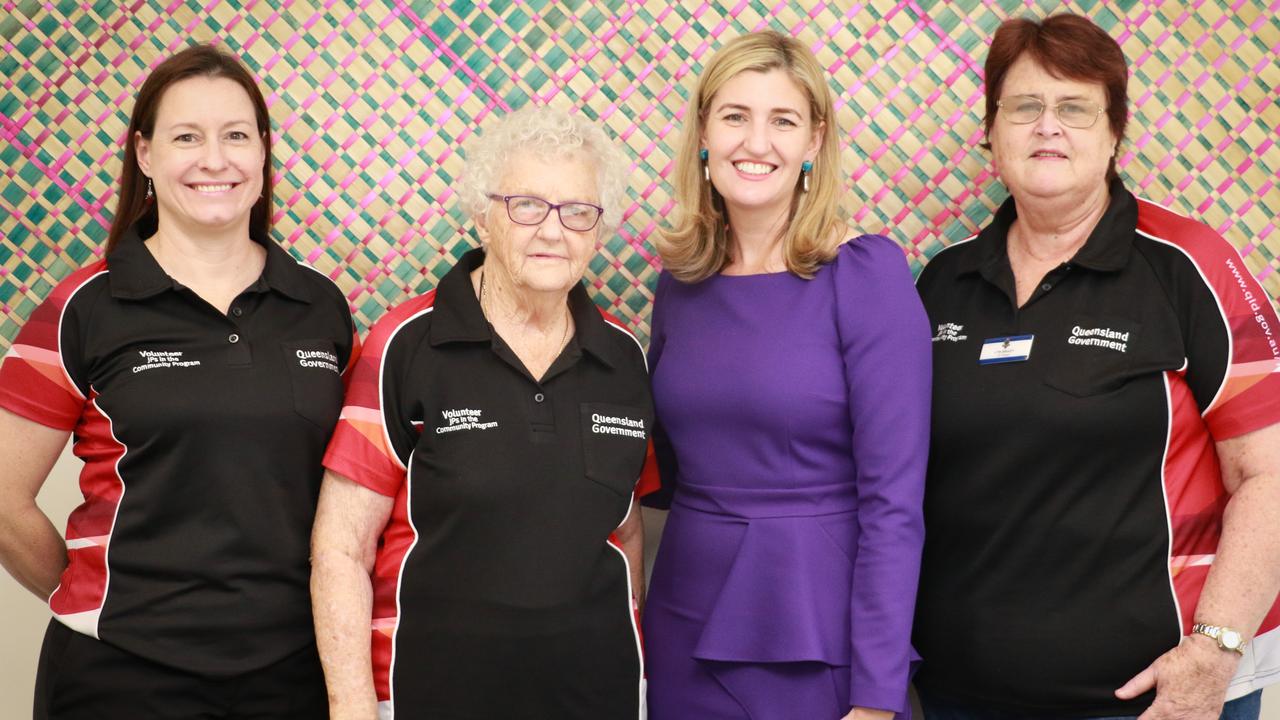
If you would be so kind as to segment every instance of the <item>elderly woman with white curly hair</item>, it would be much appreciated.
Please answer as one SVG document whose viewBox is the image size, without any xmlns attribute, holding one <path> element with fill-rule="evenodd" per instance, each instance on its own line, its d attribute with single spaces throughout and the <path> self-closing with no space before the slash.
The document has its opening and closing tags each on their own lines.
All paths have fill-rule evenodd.
<svg viewBox="0 0 1280 720">
<path fill-rule="evenodd" d="M 530 106 L 486 127 L 468 151 L 459 198 L 471 215 L 482 247 L 463 256 L 433 291 L 392 308 L 370 331 L 330 447 L 313 538 L 312 601 L 333 718 L 544 718 L 598 720 L 641 716 L 643 670 L 635 611 L 641 597 L 643 529 L 635 503 L 653 417 L 644 357 L 631 333 L 595 306 L 580 281 L 600 242 L 619 222 L 628 165 L 600 128 L 580 115 Z"/>
</svg>

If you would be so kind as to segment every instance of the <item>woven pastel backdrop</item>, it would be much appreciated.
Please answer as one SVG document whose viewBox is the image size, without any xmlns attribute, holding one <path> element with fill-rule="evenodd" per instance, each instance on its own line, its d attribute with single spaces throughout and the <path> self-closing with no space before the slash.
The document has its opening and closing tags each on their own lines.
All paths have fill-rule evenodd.
<svg viewBox="0 0 1280 720">
<path fill-rule="evenodd" d="M 656 231 L 671 211 L 672 151 L 693 79 L 718 45 L 742 32 L 770 27 L 802 38 L 828 70 L 837 101 L 850 215 L 862 229 L 887 232 L 904 245 L 916 269 L 937 250 L 979 228 L 1005 195 L 980 148 L 981 67 L 992 32 L 1005 17 L 1071 10 L 1092 18 L 1121 43 L 1131 63 L 1132 124 L 1120 168 L 1139 194 L 1206 221 L 1234 243 L 1274 298 L 1280 289 L 1280 250 L 1277 128 L 1280 124 L 1280 1 L 961 2 L 692 0 L 301 1 L 187 2 L 180 0 L 7 0 L 0 2 L 0 168 L 0 350 L 59 278 L 98 255 L 114 205 L 121 141 L 136 90 L 153 65 L 190 41 L 216 41 L 241 56 L 266 88 L 277 138 L 278 204 L 274 233 L 284 246 L 338 281 L 364 328 L 390 305 L 432 286 L 454 259 L 474 243 L 451 186 L 464 164 L 458 146 L 495 115 L 531 101 L 573 107 L 608 126 L 634 162 L 624 226 L 603 247 L 587 273 L 596 299 L 647 337 L 649 304 L 659 265 L 652 247 Z"/>
</svg>

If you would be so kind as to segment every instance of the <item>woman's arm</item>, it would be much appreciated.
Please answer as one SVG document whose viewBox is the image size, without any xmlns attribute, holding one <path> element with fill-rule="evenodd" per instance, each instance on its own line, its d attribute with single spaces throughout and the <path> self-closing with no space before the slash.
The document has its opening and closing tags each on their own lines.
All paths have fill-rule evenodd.
<svg viewBox="0 0 1280 720">
<path fill-rule="evenodd" d="M 844 358 L 856 475 L 858 531 L 850 609 L 852 635 L 849 703 L 856 709 L 851 718 L 885 718 L 888 711 L 907 713 L 909 676 L 914 655 L 910 642 L 924 533 L 922 500 L 929 440 L 932 369 L 932 345 L 928 321 L 900 247 L 884 237 L 867 236 L 844 245 L 837 260 L 836 296 L 841 345 Z"/>
<path fill-rule="evenodd" d="M 394 500 L 364 487 L 332 471 L 327 471 L 323 481 L 313 532 L 311 590 L 317 642 L 326 680 L 332 720 L 376 720 L 377 704 L 372 672 L 371 651 L 372 587 L 371 580 L 378 540 L 392 512 Z"/>
<path fill-rule="evenodd" d="M 1222 536 L 1195 613 L 1195 621 L 1239 630 L 1246 640 L 1251 639 L 1280 591 L 1280 424 L 1273 425 L 1216 443 L 1223 483 L 1230 496 L 1224 515 Z M 1194 633 L 1115 692 L 1122 700 L 1134 697 L 1156 687 L 1156 700 L 1142 718 L 1218 718 L 1228 686 L 1238 666 L 1240 655 L 1219 648 L 1213 639 Z"/>
<path fill-rule="evenodd" d="M 637 609 L 642 609 L 645 595 L 644 570 L 644 529 L 640 505 L 633 497 L 628 515 L 621 525 L 615 530 L 615 534 L 629 565 L 633 596 Z"/>
<path fill-rule="evenodd" d="M 65 542 L 50 520 L 36 504 L 36 497 L 66 444 L 70 433 L 42 425 L 0 408 L 0 456 L 3 460 L 0 472 L 0 564 L 24 587 L 43 600 L 52 594 L 67 563 Z"/>
<path fill-rule="evenodd" d="M 1231 496 L 1224 513 L 1222 536 L 1197 607 L 1196 621 L 1240 629 L 1248 640 L 1252 636 L 1280 592 L 1280 424 L 1275 424 L 1238 437 L 1220 441 L 1216 445 L 1224 486 Z"/>
</svg>

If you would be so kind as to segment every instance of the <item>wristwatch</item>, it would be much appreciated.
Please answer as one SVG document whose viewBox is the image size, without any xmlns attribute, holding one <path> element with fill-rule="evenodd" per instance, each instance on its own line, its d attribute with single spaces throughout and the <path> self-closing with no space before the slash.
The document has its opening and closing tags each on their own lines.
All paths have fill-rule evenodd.
<svg viewBox="0 0 1280 720">
<path fill-rule="evenodd" d="M 1202 623 L 1196 623 L 1191 628 L 1192 632 L 1204 635 L 1214 639 L 1222 650 L 1232 651 L 1243 656 L 1246 644 L 1240 632 L 1230 628 Z"/>
</svg>

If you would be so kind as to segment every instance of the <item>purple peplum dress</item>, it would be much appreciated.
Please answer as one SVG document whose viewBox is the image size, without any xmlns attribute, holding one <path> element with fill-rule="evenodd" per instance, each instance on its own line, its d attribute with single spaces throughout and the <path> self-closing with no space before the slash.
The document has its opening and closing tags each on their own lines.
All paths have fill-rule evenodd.
<svg viewBox="0 0 1280 720">
<path fill-rule="evenodd" d="M 921 506 L 929 424 L 931 362 L 930 331 L 900 247 L 882 236 L 862 236 L 843 245 L 835 258 L 808 281 L 787 273 L 714 277 L 688 286 L 663 273 L 655 297 L 650 360 L 658 424 L 654 440 L 664 487 L 646 501 L 671 509 L 655 564 L 643 620 L 650 720 L 838 720 L 854 705 L 908 712 L 907 686 L 915 656 L 910 639 L 923 534 Z"/>
</svg>

